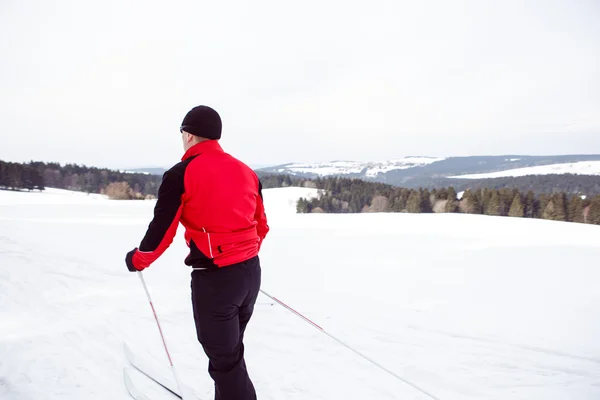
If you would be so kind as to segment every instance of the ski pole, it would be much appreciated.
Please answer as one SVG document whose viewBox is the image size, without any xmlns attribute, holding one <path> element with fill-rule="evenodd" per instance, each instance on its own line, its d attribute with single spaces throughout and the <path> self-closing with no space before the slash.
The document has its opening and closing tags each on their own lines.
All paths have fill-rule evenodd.
<svg viewBox="0 0 600 400">
<path fill-rule="evenodd" d="M 162 341 L 173 375 L 181 396 L 185 400 L 185 394 L 181 391 L 182 386 L 180 385 L 177 373 L 167 346 L 167 344 L 156 312 L 148 289 L 143 276 L 142 271 L 138 271 L 138 275 L 140 279 L 151 307 Z"/>
<path fill-rule="evenodd" d="M 309 319 L 280 300 L 261 289 L 260 292 L 300 318 L 329 337 L 364 359 L 368 361 L 411 387 L 435 400 L 440 400 L 439 398 L 429 393 L 415 384 L 407 380 L 363 354 L 353 348 L 336 337 L 326 331 L 321 327 Z"/>
</svg>

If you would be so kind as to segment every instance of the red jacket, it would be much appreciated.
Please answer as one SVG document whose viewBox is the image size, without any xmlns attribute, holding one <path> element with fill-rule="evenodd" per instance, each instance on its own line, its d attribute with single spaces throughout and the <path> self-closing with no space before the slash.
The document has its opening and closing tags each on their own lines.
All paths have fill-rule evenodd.
<svg viewBox="0 0 600 400">
<path fill-rule="evenodd" d="M 154 217 L 138 249 L 136 249 L 131 260 L 137 271 L 147 267 L 159 257 L 172 244 L 179 222 L 185 227 L 185 239 L 190 251 L 184 263 L 195 268 L 210 268 L 223 267 L 244 261 L 257 256 L 261 245 L 269 230 L 263 204 L 261 183 L 253 170 L 239 160 L 224 152 L 217 141 L 209 140 L 195 145 L 186 152 L 181 161 L 164 174 L 154 212 Z"/>
</svg>

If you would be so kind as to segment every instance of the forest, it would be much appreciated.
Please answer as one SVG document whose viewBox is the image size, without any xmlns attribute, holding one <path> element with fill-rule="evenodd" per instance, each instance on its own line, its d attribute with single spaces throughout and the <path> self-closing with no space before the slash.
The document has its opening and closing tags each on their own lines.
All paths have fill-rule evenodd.
<svg viewBox="0 0 600 400">
<path fill-rule="evenodd" d="M 0 188 L 16 190 L 43 190 L 48 187 L 91 193 L 105 194 L 115 199 L 148 199 L 156 196 L 161 182 L 161 176 L 140 173 L 132 173 L 100 168 L 90 167 L 72 164 L 61 165 L 57 163 L 32 162 L 26 163 L 19 163 L 7 162 L 0 160 Z"/>
</svg>

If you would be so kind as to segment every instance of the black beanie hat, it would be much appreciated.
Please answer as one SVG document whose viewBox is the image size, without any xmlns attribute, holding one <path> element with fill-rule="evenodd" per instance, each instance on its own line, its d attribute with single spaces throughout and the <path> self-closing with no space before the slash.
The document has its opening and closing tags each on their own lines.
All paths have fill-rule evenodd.
<svg viewBox="0 0 600 400">
<path fill-rule="evenodd" d="M 222 122 L 218 113 L 210 107 L 201 105 L 193 108 L 186 115 L 183 120 L 180 131 L 185 131 L 196 136 L 216 140 L 221 138 Z"/>
</svg>

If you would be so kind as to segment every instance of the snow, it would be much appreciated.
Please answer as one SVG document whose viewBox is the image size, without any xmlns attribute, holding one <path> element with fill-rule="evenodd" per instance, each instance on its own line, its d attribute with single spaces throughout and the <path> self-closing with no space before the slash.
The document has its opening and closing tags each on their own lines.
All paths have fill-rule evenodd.
<svg viewBox="0 0 600 400">
<path fill-rule="evenodd" d="M 436 162 L 444 160 L 444 158 L 415 157 L 409 157 L 404 159 L 386 162 L 374 165 L 369 167 L 366 173 L 367 176 L 374 177 L 382 173 L 386 173 L 395 170 L 407 169 L 411 168 L 424 166 Z"/>
<path fill-rule="evenodd" d="M 395 170 L 407 169 L 417 167 L 424 166 L 435 162 L 444 160 L 444 158 L 420 157 L 407 157 L 402 159 L 380 162 L 342 161 L 336 161 L 325 163 L 303 164 L 299 163 L 295 164 L 291 164 L 277 170 L 279 172 L 314 174 L 321 176 L 360 174 L 364 172 L 367 177 L 374 177 L 382 173 L 386 173 Z"/>
<path fill-rule="evenodd" d="M 98 202 L 96 201 L 108 200 L 108 196 L 98 194 L 77 192 L 53 188 L 47 188 L 43 191 L 39 191 L 35 190 L 30 192 L 26 191 L 0 190 L 0 205 L 37 204 L 90 204 Z"/>
<path fill-rule="evenodd" d="M 137 174 L 150 175 L 150 173 L 149 172 L 139 171 L 121 170 L 119 170 L 119 172 L 127 174 Z"/>
<path fill-rule="evenodd" d="M 565 174 L 594 175 L 600 175 L 600 161 L 581 161 L 583 162 L 567 163 L 563 163 L 548 165 L 522 168 L 500 171 L 491 173 L 475 174 L 456 176 L 449 177 L 449 178 L 464 179 L 481 179 L 507 177 L 519 177 L 529 175 Z"/>
<path fill-rule="evenodd" d="M 566 399 L 589 400 L 600 398 L 600 311 L 599 226 L 558 222 L 457 214 L 295 214 L 294 199 L 318 194 L 309 188 L 264 189 L 266 207 L 272 231 L 262 247 L 263 289 L 282 300 L 349 345 L 443 400 L 562 400 Z M 138 244 L 150 221 L 155 201 L 113 201 L 53 190 L 46 193 L 17 193 L 0 190 L 0 400 L 129 399 L 121 377 L 125 362 L 122 341 L 167 367 L 167 363 L 154 320 L 137 276 L 126 271 L 124 254 Z M 330 399 L 428 399 L 423 395 L 364 360 L 261 295 L 245 337 L 248 368 L 261 399 L 319 400 Z M 213 398 L 206 358 L 196 340 L 189 295 L 190 270 L 181 262 L 187 253 L 181 227 L 170 249 L 144 273 L 173 358 L 182 379 L 205 399 Z M 170 398 L 138 375 L 131 377 L 155 400 Z"/>
<path fill-rule="evenodd" d="M 286 166 L 285 170 L 294 173 L 310 173 L 322 176 L 341 174 L 360 174 L 365 167 L 365 164 L 360 162 L 346 161 L 333 161 L 335 162 L 316 164 L 293 164 Z"/>
<path fill-rule="evenodd" d="M 266 212 L 269 219 L 273 216 L 280 218 L 289 218 L 290 214 L 293 218 L 296 214 L 297 204 L 297 200 L 300 198 L 311 199 L 319 196 L 318 189 L 295 187 L 288 187 L 286 188 L 278 188 L 277 190 L 269 189 L 264 190 L 264 193 L 268 193 L 268 201 L 270 201 L 270 205 Z"/>
</svg>

